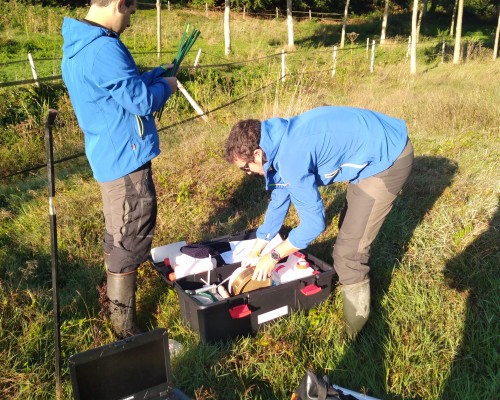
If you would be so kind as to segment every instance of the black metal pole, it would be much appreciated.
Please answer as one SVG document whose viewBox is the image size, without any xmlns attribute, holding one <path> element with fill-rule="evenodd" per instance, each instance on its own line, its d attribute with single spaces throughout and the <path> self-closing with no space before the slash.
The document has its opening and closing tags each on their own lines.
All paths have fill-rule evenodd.
<svg viewBox="0 0 500 400">
<path fill-rule="evenodd" d="M 58 284 L 58 264 L 56 212 L 53 200 L 55 193 L 54 165 L 53 150 L 52 130 L 58 111 L 53 109 L 49 109 L 45 126 L 45 140 L 47 156 L 48 184 L 48 195 L 51 243 L 51 257 L 52 279 L 53 314 L 54 322 L 55 359 L 56 393 L 56 399 L 62 399 L 61 366 L 60 323 Z"/>
</svg>

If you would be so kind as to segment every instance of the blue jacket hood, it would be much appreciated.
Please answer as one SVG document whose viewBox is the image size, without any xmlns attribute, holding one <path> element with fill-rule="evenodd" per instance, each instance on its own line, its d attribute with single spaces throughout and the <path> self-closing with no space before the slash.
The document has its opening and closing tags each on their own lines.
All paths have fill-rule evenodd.
<svg viewBox="0 0 500 400">
<path fill-rule="evenodd" d="M 88 29 L 89 25 L 80 21 L 65 17 L 63 23 L 62 30 L 62 34 L 64 38 L 63 49 L 65 56 L 71 59 L 87 46 L 102 36 L 114 36 L 118 38 L 118 35 L 102 27 L 92 26 L 95 29 Z"/>
<path fill-rule="evenodd" d="M 117 34 L 102 27 L 65 17 L 62 29 L 64 41 L 63 47 L 62 76 L 67 88 L 79 125 L 85 135 L 85 151 L 96 180 L 102 182 L 118 179 L 142 166 L 160 153 L 158 133 L 152 113 L 162 107 L 171 94 L 170 84 L 161 76 L 165 71 L 158 67 L 141 75 L 130 53 Z"/>
</svg>

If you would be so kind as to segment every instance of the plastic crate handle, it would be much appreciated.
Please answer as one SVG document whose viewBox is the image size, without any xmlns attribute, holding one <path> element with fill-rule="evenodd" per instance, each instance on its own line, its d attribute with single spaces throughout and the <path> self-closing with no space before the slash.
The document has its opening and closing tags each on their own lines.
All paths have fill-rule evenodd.
<svg viewBox="0 0 500 400">
<path fill-rule="evenodd" d="M 317 286 L 314 284 L 310 284 L 301 289 L 301 291 L 305 296 L 309 296 L 314 295 L 322 291 L 321 287 Z"/>
<path fill-rule="evenodd" d="M 250 315 L 251 315 L 251 311 L 246 303 L 242 305 L 236 306 L 229 309 L 230 316 L 234 319 L 239 319 L 244 318 Z"/>
</svg>

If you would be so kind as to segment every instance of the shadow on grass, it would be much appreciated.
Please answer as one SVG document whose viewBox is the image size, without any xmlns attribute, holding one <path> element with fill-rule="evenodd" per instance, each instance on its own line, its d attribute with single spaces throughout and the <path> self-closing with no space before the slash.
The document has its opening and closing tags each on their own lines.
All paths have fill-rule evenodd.
<svg viewBox="0 0 500 400">
<path fill-rule="evenodd" d="M 463 294 L 467 299 L 467 305 L 461 343 L 451 367 L 442 395 L 443 399 L 467 398 L 488 399 L 497 397 L 500 390 L 500 381 L 498 377 L 500 330 L 500 281 L 498 272 L 500 264 L 500 207 L 498 207 L 495 214 L 491 220 L 488 229 L 482 234 L 459 255 L 448 262 L 444 271 L 445 278 L 450 287 Z"/>
<path fill-rule="evenodd" d="M 207 222 L 207 229 L 203 234 L 203 240 L 210 240 L 217 236 L 232 235 L 238 234 L 247 230 L 254 220 L 264 214 L 267 206 L 267 201 L 268 195 L 265 190 L 264 180 L 261 176 L 253 175 L 245 175 L 243 180 L 231 197 L 225 202 L 225 206 L 215 209 Z M 226 168 L 235 168 L 228 164 Z M 205 235 L 214 235 L 210 237 Z M 213 227 L 216 227 L 214 232 Z"/>
<path fill-rule="evenodd" d="M 369 394 L 384 398 L 397 398 L 387 392 L 386 364 L 384 358 L 385 343 L 388 339 L 388 328 L 385 322 L 388 318 L 385 313 L 382 301 L 391 283 L 393 270 L 402 258 L 415 229 L 443 192 L 451 183 L 457 169 L 457 165 L 448 159 L 440 157 L 420 156 L 415 158 L 412 172 L 402 194 L 396 201 L 373 245 L 370 263 L 371 267 L 372 308 L 370 319 L 356 340 L 350 346 L 341 360 L 336 365 L 334 371 L 329 373 L 332 382 L 344 387 L 353 389 L 367 387 Z M 328 250 L 330 261 L 332 248 L 336 238 L 313 245 L 317 252 L 323 254 Z M 328 217 L 339 212 L 343 205 L 343 199 L 334 202 L 326 211 Z M 322 375 L 328 374 L 326 369 L 318 372 Z"/>
<path fill-rule="evenodd" d="M 393 269 L 402 258 L 415 229 L 443 192 L 451 183 L 457 169 L 457 165 L 445 158 L 439 157 L 420 156 L 415 158 L 413 170 L 403 194 L 397 200 L 374 244 L 371 263 L 372 267 L 372 303 L 373 309 L 370 320 L 364 330 L 355 342 L 351 344 L 331 375 L 331 381 L 348 388 L 369 387 L 369 392 L 384 398 L 392 398 L 391 394 L 386 392 L 386 379 L 384 355 L 384 348 L 388 333 L 382 300 L 391 283 Z M 215 224 L 232 219 L 228 225 L 233 232 L 240 232 L 246 229 L 249 223 L 264 213 L 267 202 L 263 200 L 264 195 L 262 177 L 248 177 L 242 183 L 225 208 L 217 210 L 208 224 Z M 213 351 L 215 359 L 207 359 L 196 362 L 189 360 L 189 365 L 200 365 L 193 373 L 203 375 L 182 387 L 213 388 L 230 387 L 234 388 L 234 382 L 223 386 L 211 366 L 219 363 L 231 347 L 214 348 L 207 346 L 207 355 Z M 314 244 L 308 248 L 309 252 L 331 264 L 331 251 L 335 238 Z M 240 378 L 242 387 L 260 387 L 258 394 L 266 398 L 273 398 L 274 392 L 272 387 L 266 387 L 267 383 L 258 381 L 254 377 Z M 336 197 L 326 210 L 327 221 L 331 221 L 341 210 L 344 200 L 344 194 Z M 216 393 L 216 398 L 234 398 L 234 394 Z M 192 355 L 187 357 L 199 357 L 199 349 L 194 349 Z M 324 371 L 316 371 L 322 375 L 329 373 L 326 365 Z M 224 235 L 229 232 L 219 232 Z M 187 376 L 181 372 L 180 376 Z"/>
</svg>

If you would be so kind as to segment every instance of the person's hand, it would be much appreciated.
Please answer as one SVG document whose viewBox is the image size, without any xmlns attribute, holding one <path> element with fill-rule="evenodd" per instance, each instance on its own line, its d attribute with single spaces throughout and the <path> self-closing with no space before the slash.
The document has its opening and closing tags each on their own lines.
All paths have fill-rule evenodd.
<svg viewBox="0 0 500 400">
<path fill-rule="evenodd" d="M 178 87 L 177 77 L 165 77 L 164 79 L 166 80 L 169 85 L 171 89 L 172 94 L 176 92 Z"/>
<path fill-rule="evenodd" d="M 257 250 L 252 250 L 241 262 L 241 266 L 243 267 L 254 266 L 256 265 L 260 257 L 260 252 L 256 251 Z"/>
<path fill-rule="evenodd" d="M 162 68 L 166 71 L 172 70 L 174 66 L 174 64 L 162 64 L 161 67 Z"/>
<path fill-rule="evenodd" d="M 241 265 L 244 266 L 255 266 L 261 256 L 261 252 L 268 243 L 269 242 L 263 239 L 256 239 L 256 240 L 249 254 L 242 260 Z"/>
<path fill-rule="evenodd" d="M 253 272 L 252 278 L 253 280 L 262 281 L 268 279 L 271 275 L 272 270 L 274 269 L 277 263 L 274 259 L 273 260 L 269 254 L 264 256 L 260 257 L 255 267 L 254 274 Z"/>
</svg>

